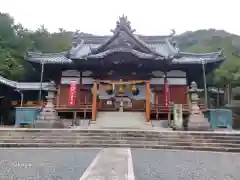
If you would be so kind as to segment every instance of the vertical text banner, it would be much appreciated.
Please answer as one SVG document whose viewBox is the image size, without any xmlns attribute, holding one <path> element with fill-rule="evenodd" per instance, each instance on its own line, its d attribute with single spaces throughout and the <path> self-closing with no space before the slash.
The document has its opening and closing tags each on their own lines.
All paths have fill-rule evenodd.
<svg viewBox="0 0 240 180">
<path fill-rule="evenodd" d="M 165 78 L 164 85 L 164 102 L 165 108 L 169 108 L 170 99 L 170 95 L 168 82 Z"/>
<path fill-rule="evenodd" d="M 75 105 L 76 91 L 77 86 L 76 81 L 71 81 L 70 84 L 69 99 L 69 105 Z"/>
</svg>

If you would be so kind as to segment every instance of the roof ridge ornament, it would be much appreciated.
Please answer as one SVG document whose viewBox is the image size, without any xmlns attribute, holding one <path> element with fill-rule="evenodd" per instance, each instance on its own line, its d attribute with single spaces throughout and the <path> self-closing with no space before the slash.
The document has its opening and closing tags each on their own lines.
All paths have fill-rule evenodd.
<svg viewBox="0 0 240 180">
<path fill-rule="evenodd" d="M 165 40 L 166 44 L 168 44 L 168 47 L 170 51 L 174 53 L 174 56 L 178 56 L 179 52 L 179 47 L 178 49 L 177 43 L 174 39 L 174 37 L 176 33 L 175 29 L 171 29 L 171 33 L 167 36 Z M 173 55 L 169 56 L 170 59 L 174 57 L 171 56 Z"/>
<path fill-rule="evenodd" d="M 169 36 L 171 37 L 175 36 L 176 32 L 175 29 L 171 29 L 172 32 L 171 32 Z"/>
<path fill-rule="evenodd" d="M 220 52 L 220 55 L 223 56 L 224 54 L 224 48 L 218 48 Z"/>
<path fill-rule="evenodd" d="M 131 23 L 127 18 L 127 16 L 123 15 L 122 15 L 116 23 L 116 28 L 113 30 L 110 31 L 114 33 L 114 34 L 118 32 L 119 32 L 119 31 L 124 29 L 130 31 L 128 32 L 134 33 L 135 31 L 136 30 L 131 28 Z"/>
<path fill-rule="evenodd" d="M 78 28 L 73 34 L 72 41 L 72 45 L 73 47 L 77 47 L 77 46 L 81 41 L 79 37 L 81 36 L 80 30 Z"/>
</svg>

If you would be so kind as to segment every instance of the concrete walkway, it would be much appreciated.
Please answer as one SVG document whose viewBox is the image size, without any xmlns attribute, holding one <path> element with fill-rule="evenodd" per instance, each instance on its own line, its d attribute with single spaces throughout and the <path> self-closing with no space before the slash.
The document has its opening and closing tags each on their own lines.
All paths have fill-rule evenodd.
<svg viewBox="0 0 240 180">
<path fill-rule="evenodd" d="M 96 157 L 92 162 L 88 168 L 84 173 L 80 179 L 81 180 L 104 180 L 108 179 L 117 180 L 134 180 L 133 164 L 132 161 L 131 150 L 127 148 L 108 148 L 101 151 L 100 151 Z"/>
</svg>

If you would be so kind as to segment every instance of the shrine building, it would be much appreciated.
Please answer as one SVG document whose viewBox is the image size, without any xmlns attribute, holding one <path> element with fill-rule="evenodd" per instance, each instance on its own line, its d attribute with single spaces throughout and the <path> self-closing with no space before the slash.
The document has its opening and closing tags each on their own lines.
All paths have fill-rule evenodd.
<svg viewBox="0 0 240 180">
<path fill-rule="evenodd" d="M 111 36 L 103 36 L 87 35 L 77 32 L 74 35 L 71 49 L 67 52 L 55 53 L 43 53 L 29 52 L 26 59 L 36 68 L 43 72 L 44 77 L 47 77 L 55 82 L 57 90 L 55 96 L 55 108 L 60 116 L 69 113 L 73 113 L 75 118 L 83 115 L 85 119 L 88 115 L 93 120 L 97 120 L 97 113 L 101 111 L 119 111 L 128 112 L 130 111 L 145 112 L 147 121 L 153 118 L 159 119 L 161 115 L 171 115 L 170 107 L 172 103 L 183 105 L 185 114 L 189 113 L 190 100 L 188 91 L 189 85 L 192 82 L 203 78 L 203 66 L 206 74 L 212 71 L 220 65 L 225 59 L 222 51 L 207 53 L 195 53 L 181 52 L 174 40 L 174 32 L 167 36 L 149 36 L 139 35 L 135 33 L 126 17 L 122 15 L 119 19 Z M 45 87 L 39 87 L 44 90 Z"/>
</svg>

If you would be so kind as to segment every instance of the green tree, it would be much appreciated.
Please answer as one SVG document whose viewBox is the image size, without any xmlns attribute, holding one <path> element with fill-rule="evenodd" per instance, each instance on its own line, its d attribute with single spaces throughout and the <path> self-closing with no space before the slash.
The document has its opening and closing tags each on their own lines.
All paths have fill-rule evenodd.
<svg viewBox="0 0 240 180">
<path fill-rule="evenodd" d="M 70 49 L 71 45 L 72 32 L 68 32 L 61 28 L 59 28 L 59 32 L 53 33 L 49 33 L 47 29 L 43 24 L 35 31 L 30 31 L 22 26 L 21 24 L 15 24 L 13 18 L 8 14 L 0 13 L 0 75 L 13 80 L 25 80 L 23 79 L 31 80 L 27 77 L 33 77 L 33 73 L 38 76 L 30 64 L 26 62 L 24 58 L 27 51 L 36 51 L 53 53 L 56 52 L 66 51 Z"/>
<path fill-rule="evenodd" d="M 0 13 L 0 65 L 0 74 L 8 78 L 19 80 L 21 80 L 24 74 L 24 70 L 22 58 L 26 49 L 23 43 L 23 38 L 17 33 L 20 32 L 20 25 L 16 26 L 12 17 L 11 18 L 8 14 Z"/>
</svg>

